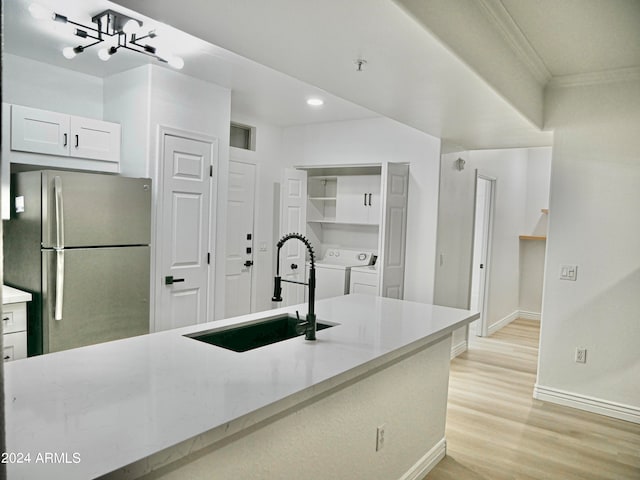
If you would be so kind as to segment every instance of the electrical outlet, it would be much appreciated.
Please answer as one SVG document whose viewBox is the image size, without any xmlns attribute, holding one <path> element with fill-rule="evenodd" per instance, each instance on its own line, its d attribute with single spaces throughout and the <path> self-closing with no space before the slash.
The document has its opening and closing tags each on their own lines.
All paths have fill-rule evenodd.
<svg viewBox="0 0 640 480">
<path fill-rule="evenodd" d="M 385 440 L 385 425 L 382 425 L 377 428 L 376 445 L 376 451 L 380 451 L 384 446 Z"/>
<path fill-rule="evenodd" d="M 578 363 L 586 363 L 587 349 L 585 348 L 581 348 L 577 347 L 575 353 L 575 362 Z"/>
</svg>

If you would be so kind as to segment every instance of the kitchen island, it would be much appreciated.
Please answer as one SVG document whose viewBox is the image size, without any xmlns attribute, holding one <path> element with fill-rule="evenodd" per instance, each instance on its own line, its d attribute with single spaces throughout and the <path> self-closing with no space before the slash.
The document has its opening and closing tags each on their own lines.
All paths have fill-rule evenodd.
<svg viewBox="0 0 640 480">
<path fill-rule="evenodd" d="M 319 301 L 316 305 L 318 320 L 337 325 L 318 332 L 316 343 L 299 337 L 239 353 L 197 341 L 183 335 L 255 321 L 280 312 L 306 312 L 305 304 L 20 360 L 5 365 L 5 387 L 7 450 L 14 456 L 7 466 L 9 479 L 57 478 L 84 479 L 105 476 L 109 478 L 200 478 L 231 479 L 420 478 L 445 455 L 444 433 L 452 331 L 479 317 L 469 311 L 363 295 L 352 295 Z"/>
</svg>

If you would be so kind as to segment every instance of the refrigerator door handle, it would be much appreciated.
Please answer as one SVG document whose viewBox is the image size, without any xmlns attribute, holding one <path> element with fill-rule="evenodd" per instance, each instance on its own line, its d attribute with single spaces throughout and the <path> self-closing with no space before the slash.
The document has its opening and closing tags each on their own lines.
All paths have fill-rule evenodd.
<svg viewBox="0 0 640 480">
<path fill-rule="evenodd" d="M 56 253 L 55 296 L 54 319 L 58 321 L 62 320 L 64 284 L 64 249 L 56 249 Z"/>
<path fill-rule="evenodd" d="M 54 196 L 56 232 L 56 245 L 54 249 L 56 253 L 55 295 L 54 318 L 57 321 L 62 320 L 63 303 L 64 281 L 64 218 L 63 199 L 62 178 L 58 176 L 53 177 L 54 189 Z"/>
<path fill-rule="evenodd" d="M 62 180 L 60 176 L 56 176 L 53 178 L 54 184 L 54 196 L 56 231 L 56 248 L 64 248 L 64 222 L 63 199 Z"/>
</svg>

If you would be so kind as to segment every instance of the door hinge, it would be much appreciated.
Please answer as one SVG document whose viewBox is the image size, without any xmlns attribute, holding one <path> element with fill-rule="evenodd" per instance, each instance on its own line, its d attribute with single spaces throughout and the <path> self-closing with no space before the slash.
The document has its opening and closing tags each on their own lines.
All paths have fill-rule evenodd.
<svg viewBox="0 0 640 480">
<path fill-rule="evenodd" d="M 210 165 L 210 169 L 209 174 L 210 172 L 210 177 L 213 177 L 213 165 Z"/>
<path fill-rule="evenodd" d="M 211 255 L 208 251 L 207 256 L 207 264 L 210 264 L 210 255 Z"/>
</svg>

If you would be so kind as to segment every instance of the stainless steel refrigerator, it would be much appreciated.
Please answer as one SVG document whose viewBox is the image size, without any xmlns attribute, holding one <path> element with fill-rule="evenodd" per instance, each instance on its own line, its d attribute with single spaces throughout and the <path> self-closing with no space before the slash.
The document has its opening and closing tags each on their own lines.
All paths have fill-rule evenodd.
<svg viewBox="0 0 640 480">
<path fill-rule="evenodd" d="M 29 356 L 58 351 L 148 333 L 149 329 L 151 179 L 129 178 L 114 175 L 48 170 L 15 173 L 11 178 L 11 219 L 4 222 L 4 283 L 32 293 L 33 299 L 28 308 L 27 347 Z"/>
</svg>

